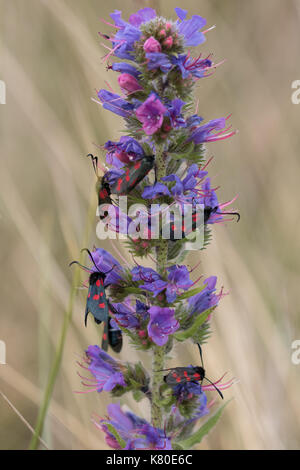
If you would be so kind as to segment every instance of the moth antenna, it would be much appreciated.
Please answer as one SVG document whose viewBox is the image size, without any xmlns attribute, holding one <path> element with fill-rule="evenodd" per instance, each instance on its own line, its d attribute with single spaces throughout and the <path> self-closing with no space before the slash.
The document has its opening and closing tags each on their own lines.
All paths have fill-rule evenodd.
<svg viewBox="0 0 300 470">
<path fill-rule="evenodd" d="M 98 157 L 93 155 L 93 153 L 92 155 L 91 153 L 87 155 L 87 157 L 91 157 L 91 159 L 94 171 L 98 179 L 99 176 L 98 173 Z"/>
<path fill-rule="evenodd" d="M 203 358 L 201 345 L 198 343 L 197 343 L 199 350 L 201 361 L 202 368 L 205 369 L 204 367 L 204 363 Z"/>
<path fill-rule="evenodd" d="M 237 212 L 215 212 L 216 214 L 221 215 L 233 215 L 237 216 L 237 222 L 239 222 L 240 218 L 240 214 Z"/>
<path fill-rule="evenodd" d="M 208 381 L 215 389 L 218 393 L 223 400 L 224 398 L 224 397 L 220 390 L 217 388 L 215 384 L 206 377 L 203 378 Z"/>
<path fill-rule="evenodd" d="M 98 272 L 101 272 L 95 262 L 91 253 L 89 249 L 85 248 L 81 250 L 81 252 L 86 251 L 91 259 Z"/>
<path fill-rule="evenodd" d="M 70 263 L 69 266 L 69 267 L 73 265 L 73 264 L 77 264 L 78 265 L 86 271 L 90 273 L 91 273 L 91 270 L 77 261 L 74 261 Z"/>
</svg>

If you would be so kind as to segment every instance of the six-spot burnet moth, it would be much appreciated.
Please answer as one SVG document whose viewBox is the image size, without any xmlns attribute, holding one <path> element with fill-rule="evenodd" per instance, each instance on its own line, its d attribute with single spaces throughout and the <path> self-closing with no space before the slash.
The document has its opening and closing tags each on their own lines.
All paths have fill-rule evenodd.
<svg viewBox="0 0 300 470">
<path fill-rule="evenodd" d="M 179 384 L 188 383 L 190 382 L 198 384 L 201 386 L 204 379 L 206 380 L 214 387 L 223 400 L 223 395 L 220 390 L 216 387 L 214 383 L 209 380 L 205 375 L 205 368 L 204 370 L 202 351 L 200 344 L 198 344 L 200 354 L 201 362 L 201 366 L 180 367 L 160 370 L 163 371 L 170 371 L 164 378 L 165 383 L 173 387 Z"/>
<path fill-rule="evenodd" d="M 183 239 L 191 233 L 194 232 L 201 222 L 200 216 L 202 218 L 202 222 L 206 225 L 211 215 L 215 214 L 220 215 L 230 215 L 237 216 L 237 223 L 240 219 L 240 214 L 237 212 L 225 212 L 219 211 L 219 206 L 212 207 L 206 206 L 203 211 L 203 215 L 195 209 L 193 210 L 191 224 L 188 226 L 185 225 L 184 219 L 178 223 L 182 224 L 181 225 L 181 232 L 179 235 L 179 239 Z M 170 224 L 170 241 L 178 241 L 178 235 L 176 238 L 175 235 L 176 231 L 178 230 L 176 221 Z"/>
<path fill-rule="evenodd" d="M 116 195 L 120 196 L 129 194 L 147 175 L 154 166 L 155 159 L 154 155 L 146 156 L 139 160 L 133 162 L 129 164 L 123 174 L 116 178 L 113 183 L 108 181 L 109 172 L 105 173 L 103 177 L 98 177 L 98 157 L 88 153 L 88 157 L 91 157 L 94 169 L 95 172 L 98 178 L 97 188 L 98 198 L 98 205 L 105 204 L 112 204 L 111 195 Z"/>
<path fill-rule="evenodd" d="M 97 324 L 104 322 L 104 330 L 102 338 L 102 349 L 107 351 L 109 344 L 115 352 L 120 352 L 122 347 L 122 332 L 113 328 L 110 323 L 111 317 L 110 319 L 109 311 L 114 312 L 115 310 L 107 298 L 105 288 L 109 286 L 107 284 L 104 288 L 104 282 L 108 274 L 114 270 L 117 265 L 113 266 L 109 271 L 105 272 L 100 271 L 93 258 L 92 254 L 88 249 L 84 249 L 89 255 L 89 256 L 97 270 L 92 272 L 90 269 L 82 265 L 78 261 L 74 261 L 69 265 L 77 264 L 90 273 L 88 293 L 85 314 L 85 325 L 87 325 L 87 318 L 89 313 L 93 314 L 94 319 Z"/>
</svg>

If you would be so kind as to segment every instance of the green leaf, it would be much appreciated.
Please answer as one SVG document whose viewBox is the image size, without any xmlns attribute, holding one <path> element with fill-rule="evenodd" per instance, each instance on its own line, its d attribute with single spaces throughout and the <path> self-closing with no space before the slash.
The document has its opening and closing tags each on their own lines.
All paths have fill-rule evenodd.
<svg viewBox="0 0 300 470">
<path fill-rule="evenodd" d="M 195 321 L 191 327 L 183 331 L 175 333 L 174 336 L 175 337 L 177 341 L 183 341 L 189 338 L 195 334 L 202 324 L 206 321 L 212 310 L 213 309 L 209 308 L 198 316 Z"/>
<path fill-rule="evenodd" d="M 188 298 L 197 294 L 201 292 L 205 287 L 205 285 L 194 289 L 192 289 L 184 293 L 177 297 L 176 301 L 174 303 Z"/>
<path fill-rule="evenodd" d="M 216 425 L 220 418 L 222 414 L 224 409 L 231 400 L 229 400 L 217 410 L 215 414 L 210 417 L 200 428 L 200 429 L 190 437 L 187 439 L 179 442 L 179 445 L 186 449 L 189 449 L 195 445 L 201 442 L 204 436 L 206 436 L 215 425 Z"/>
<path fill-rule="evenodd" d="M 116 430 L 111 424 L 107 423 L 105 423 L 105 424 L 109 431 L 115 438 L 119 444 L 121 448 L 125 448 L 126 444 L 126 443 L 121 437 Z"/>
<path fill-rule="evenodd" d="M 138 390 L 135 390 L 131 393 L 133 393 L 133 397 L 135 401 L 140 402 L 145 396 L 142 392 Z"/>
</svg>

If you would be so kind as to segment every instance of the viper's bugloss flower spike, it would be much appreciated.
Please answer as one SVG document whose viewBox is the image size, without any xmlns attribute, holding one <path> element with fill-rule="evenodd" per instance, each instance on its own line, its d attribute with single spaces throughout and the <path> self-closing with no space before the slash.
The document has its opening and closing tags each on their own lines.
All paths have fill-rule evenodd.
<svg viewBox="0 0 300 470">
<path fill-rule="evenodd" d="M 188 12 L 180 8 L 174 9 L 177 17 L 173 19 L 162 18 L 151 8 L 143 8 L 123 20 L 121 11 L 116 10 L 111 15 L 111 22 L 103 21 L 111 30 L 110 34 L 98 33 L 106 42 L 102 46 L 108 51 L 103 59 L 107 64 L 107 69 L 116 72 L 121 92 L 116 94 L 108 84 L 109 90 L 102 89 L 97 92 L 98 100 L 94 100 L 108 110 L 124 119 L 126 133 L 117 142 L 109 140 L 99 147 L 106 152 L 106 163 L 111 166 L 97 182 L 98 203 L 110 205 L 114 212 L 107 217 L 100 212 L 100 222 L 106 217 L 106 227 L 115 232 L 128 235 L 127 244 L 135 266 L 125 261 L 124 267 L 106 250 L 99 248 L 88 252 L 90 261 L 84 269 L 90 273 L 89 290 L 98 282 L 103 286 L 95 296 L 105 296 L 105 301 L 94 305 L 88 297 L 87 308 L 93 309 L 96 322 L 105 322 L 103 349 L 109 345 L 117 352 L 121 352 L 119 347 L 113 347 L 112 335 L 120 339 L 124 333 L 134 347 L 153 354 L 152 373 L 147 373 L 140 363 L 134 365 L 116 360 L 97 346 L 90 346 L 86 352 L 86 358 L 81 365 L 92 374 L 92 378 L 81 378 L 88 391 L 109 391 L 114 398 L 132 391 L 134 400 L 149 399 L 151 406 L 151 423 L 120 407 L 118 403 L 109 405 L 107 418 L 99 419 L 94 423 L 105 432 L 107 445 L 115 449 L 145 449 L 168 450 L 180 445 L 180 440 L 196 443 L 198 434 L 202 440 L 205 427 L 193 434 L 194 425 L 210 411 L 206 394 L 213 392 L 228 389 L 234 380 L 210 382 L 206 377 L 203 365 L 166 369 L 165 359 L 170 353 L 175 342 L 184 342 L 184 347 L 197 342 L 200 347 L 209 337 L 212 313 L 224 294 L 216 290 L 217 276 L 207 277 L 201 285 L 191 279 L 191 274 L 196 268 L 189 270 L 184 263 L 187 236 L 202 228 L 204 233 L 204 249 L 210 240 L 210 226 L 230 220 L 227 216 L 240 214 L 224 209 L 235 200 L 220 203 L 217 194 L 218 184 L 213 184 L 208 172 L 210 159 L 206 160 L 205 145 L 231 137 L 236 133 L 227 123 L 229 116 L 204 122 L 198 114 L 198 105 L 192 110 L 194 86 L 199 79 L 209 76 L 223 61 L 214 64 L 211 54 L 193 53 L 191 48 L 201 45 L 206 39 L 206 20 L 199 15 L 188 16 Z M 170 240 L 165 238 L 163 216 L 166 204 L 170 209 Z M 128 213 L 117 203 L 117 196 L 127 195 Z M 136 257 L 147 257 L 156 267 L 142 266 Z M 98 315 L 97 307 L 105 306 L 105 315 Z M 136 203 L 144 205 L 136 212 L 130 211 Z M 190 215 L 190 221 L 180 220 L 180 216 Z M 179 241 L 175 235 L 177 228 L 182 236 Z M 152 230 L 159 237 L 152 240 Z M 199 216 L 199 204 L 203 212 Z"/>
</svg>

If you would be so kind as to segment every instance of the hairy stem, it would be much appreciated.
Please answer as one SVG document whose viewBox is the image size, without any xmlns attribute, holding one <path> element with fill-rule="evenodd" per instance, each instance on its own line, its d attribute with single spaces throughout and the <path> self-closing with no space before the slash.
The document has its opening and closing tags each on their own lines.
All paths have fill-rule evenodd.
<svg viewBox="0 0 300 470">
<path fill-rule="evenodd" d="M 160 396 L 160 389 L 163 379 L 163 372 L 160 371 L 164 368 L 164 358 L 165 348 L 156 345 L 153 350 L 153 360 L 152 371 L 153 375 L 152 390 L 152 408 L 151 412 L 152 418 L 152 425 L 158 428 L 162 428 L 163 425 L 162 420 L 162 412 L 160 404 L 161 397 Z M 164 271 L 167 261 L 167 256 L 168 240 L 160 240 L 156 250 L 156 257 L 157 271 L 161 273 Z M 166 156 L 163 150 L 163 146 L 157 146 L 156 151 L 156 177 L 158 181 L 166 175 Z"/>
</svg>

